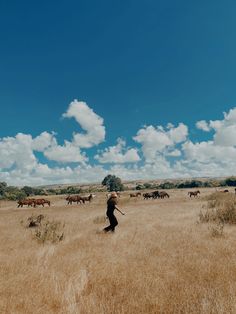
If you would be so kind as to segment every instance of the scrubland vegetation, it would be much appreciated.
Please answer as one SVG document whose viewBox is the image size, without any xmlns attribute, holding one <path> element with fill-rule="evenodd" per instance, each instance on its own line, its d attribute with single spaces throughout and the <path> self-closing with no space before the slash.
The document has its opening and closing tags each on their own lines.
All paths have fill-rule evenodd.
<svg viewBox="0 0 236 314">
<path fill-rule="evenodd" d="M 38 314 L 53 313 L 86 313 L 120 313 L 124 314 L 143 313 L 236 313 L 236 270 L 235 266 L 236 254 L 235 248 L 236 230 L 235 222 L 224 212 L 231 211 L 235 204 L 234 193 L 213 193 L 216 189 L 201 189 L 201 197 L 189 199 L 186 190 L 169 190 L 170 199 L 158 200 L 129 199 L 128 192 L 123 192 L 118 205 L 127 213 L 124 217 L 116 213 L 119 223 L 115 234 L 102 234 L 101 229 L 108 224 L 104 216 L 106 198 L 105 193 L 99 193 L 89 205 L 67 205 L 63 195 L 49 196 L 53 206 L 45 208 L 29 208 L 17 209 L 14 201 L 1 201 L 0 208 L 1 245 L 0 256 L 0 313 L 34 313 Z M 31 215 L 45 215 L 45 222 L 59 222 L 61 230 L 54 227 L 64 237 L 59 241 L 38 241 L 35 237 L 36 229 L 26 227 L 24 223 Z M 223 210 L 223 234 L 214 233 L 212 228 L 217 228 L 216 219 L 211 213 L 217 214 Z M 207 211 L 212 218 L 205 219 Z M 203 219 L 199 217 L 201 211 Z"/>
<path fill-rule="evenodd" d="M 35 187 L 25 186 L 20 188 L 13 186 L 9 186 L 4 182 L 0 182 L 0 199 L 13 200 L 20 200 L 30 196 L 45 195 L 61 195 L 68 194 L 91 193 L 105 191 L 120 191 L 129 190 L 130 186 L 123 184 L 120 178 L 113 175 L 107 175 L 100 184 L 94 184 L 85 188 L 83 185 L 78 185 L 51 187 Z M 225 179 L 215 179 L 173 180 L 169 181 L 164 179 L 162 183 L 148 182 L 132 184 L 132 189 L 135 190 L 158 189 L 184 189 L 195 188 L 236 186 L 236 177 L 230 177 Z"/>
</svg>

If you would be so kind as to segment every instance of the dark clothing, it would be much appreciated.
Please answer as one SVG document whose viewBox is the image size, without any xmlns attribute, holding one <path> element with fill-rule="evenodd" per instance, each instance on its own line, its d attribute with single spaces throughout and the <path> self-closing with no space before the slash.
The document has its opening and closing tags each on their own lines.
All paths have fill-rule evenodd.
<svg viewBox="0 0 236 314">
<path fill-rule="evenodd" d="M 107 213 L 106 211 L 107 217 L 109 214 L 113 214 L 115 209 L 115 207 L 117 203 L 116 198 L 110 198 L 107 202 Z"/>
<path fill-rule="evenodd" d="M 107 202 L 107 210 L 106 214 L 109 220 L 110 224 L 110 225 L 103 229 L 105 232 L 112 231 L 114 232 L 115 230 L 115 228 L 118 224 L 118 222 L 114 214 L 115 207 L 117 203 L 116 198 L 110 198 Z"/>
</svg>

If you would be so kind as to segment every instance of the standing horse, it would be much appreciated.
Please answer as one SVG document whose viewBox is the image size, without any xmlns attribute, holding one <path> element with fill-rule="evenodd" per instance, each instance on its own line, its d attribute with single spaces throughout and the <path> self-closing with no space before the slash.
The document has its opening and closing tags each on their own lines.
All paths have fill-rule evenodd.
<svg viewBox="0 0 236 314">
<path fill-rule="evenodd" d="M 68 195 L 66 198 L 67 202 L 68 201 L 67 205 L 68 204 L 72 205 L 73 202 L 76 202 L 77 204 L 83 202 L 83 203 L 85 202 L 82 198 L 81 196 L 77 195 Z"/>
<path fill-rule="evenodd" d="M 159 192 L 159 196 L 162 200 L 163 199 L 166 197 L 170 198 L 168 197 L 170 197 L 168 193 L 164 191 L 160 191 L 162 192 Z"/>
<path fill-rule="evenodd" d="M 129 194 L 130 198 L 134 197 L 138 197 L 141 196 L 141 193 L 139 192 L 135 193 L 131 193 Z"/>
<path fill-rule="evenodd" d="M 188 194 L 190 197 L 191 199 L 192 196 L 197 197 L 198 195 L 199 193 L 200 195 L 200 191 L 198 190 L 196 191 L 192 191 L 188 192 Z"/>
<path fill-rule="evenodd" d="M 49 207 L 51 204 L 49 200 L 43 199 L 35 199 L 33 203 L 34 203 L 34 207 L 36 207 L 36 205 L 42 205 L 44 208 L 44 204 L 48 204 Z"/>
<path fill-rule="evenodd" d="M 143 196 L 144 200 L 151 199 L 149 198 L 154 198 L 154 196 L 153 192 L 149 193 L 143 193 Z"/>
<path fill-rule="evenodd" d="M 19 207 L 23 207 L 23 205 L 28 205 L 28 207 L 31 206 L 31 208 L 34 204 L 34 200 L 36 199 L 22 199 L 24 200 L 20 200 L 16 203 L 18 203 L 18 207 L 17 205 L 18 209 Z"/>
<path fill-rule="evenodd" d="M 90 196 L 82 196 L 80 197 L 84 204 L 86 201 L 91 202 L 93 198 L 93 194 L 88 195 Z"/>
</svg>

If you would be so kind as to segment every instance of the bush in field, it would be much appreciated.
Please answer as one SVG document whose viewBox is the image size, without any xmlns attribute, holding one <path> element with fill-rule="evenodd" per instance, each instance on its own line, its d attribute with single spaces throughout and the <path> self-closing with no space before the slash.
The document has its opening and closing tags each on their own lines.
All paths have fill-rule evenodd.
<svg viewBox="0 0 236 314">
<path fill-rule="evenodd" d="M 214 193 L 207 197 L 208 202 L 206 208 L 204 212 L 200 211 L 199 218 L 200 222 L 216 222 L 232 224 L 236 224 L 236 200 L 235 195 L 227 193 L 228 194 L 217 192 L 219 193 Z"/>
<path fill-rule="evenodd" d="M 59 221 L 56 221 L 42 220 L 39 225 L 35 231 L 34 235 L 38 241 L 39 242 L 45 244 L 43 243 L 49 242 L 53 243 L 57 243 L 63 240 L 64 238 L 64 230 L 65 224 L 63 224 Z"/>
</svg>

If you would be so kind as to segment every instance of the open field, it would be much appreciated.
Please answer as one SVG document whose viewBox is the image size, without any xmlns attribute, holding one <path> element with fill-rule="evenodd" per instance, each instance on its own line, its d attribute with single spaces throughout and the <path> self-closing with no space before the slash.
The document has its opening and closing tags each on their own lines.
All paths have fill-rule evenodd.
<svg viewBox="0 0 236 314">
<path fill-rule="evenodd" d="M 119 201 L 119 207 L 126 212 L 125 217 L 116 212 L 119 224 L 114 234 L 103 234 L 99 232 L 108 223 L 102 221 L 106 208 L 106 200 L 105 193 L 99 193 L 90 205 L 67 205 L 64 196 L 46 197 L 52 201 L 52 206 L 43 208 L 16 208 L 16 202 L 0 202 L 0 313 L 12 314 L 25 313 L 43 314 L 48 313 L 72 314 L 76 313 L 89 314 L 111 314 L 120 313 L 124 314 L 145 313 L 197 313 L 201 314 L 218 313 L 236 313 L 236 226 L 225 226 L 223 237 L 212 237 L 209 230 L 209 225 L 197 223 L 199 213 L 205 203 L 204 197 L 216 189 L 201 189 L 201 197 L 191 200 L 187 195 L 188 190 L 169 190 L 170 199 L 156 200 L 130 199 L 126 191 Z M 21 221 L 25 221 L 33 213 L 44 214 L 51 220 L 55 219 L 65 223 L 65 239 L 57 244 L 40 244 L 32 237 L 33 230 L 25 228 Z"/>
</svg>

